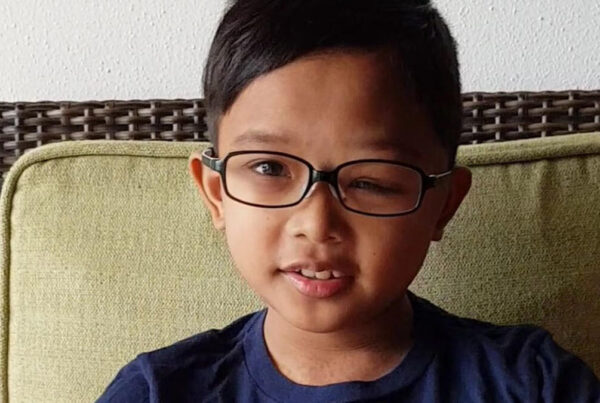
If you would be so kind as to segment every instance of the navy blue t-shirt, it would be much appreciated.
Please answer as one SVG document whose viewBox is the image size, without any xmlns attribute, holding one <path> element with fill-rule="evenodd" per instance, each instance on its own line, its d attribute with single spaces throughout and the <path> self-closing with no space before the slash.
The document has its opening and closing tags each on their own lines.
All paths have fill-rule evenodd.
<svg viewBox="0 0 600 403">
<path fill-rule="evenodd" d="M 303 386 L 290 381 L 278 372 L 269 357 L 263 337 L 263 326 L 266 310 L 244 316 L 221 330 L 210 330 L 158 350 L 141 354 L 119 371 L 97 402 L 375 402 L 600 402 L 600 382 L 585 363 L 556 344 L 548 332 L 536 326 L 504 326 L 458 317 L 409 292 L 414 314 L 414 343 L 402 362 L 390 373 L 374 381 L 345 382 L 324 386 Z"/>
</svg>

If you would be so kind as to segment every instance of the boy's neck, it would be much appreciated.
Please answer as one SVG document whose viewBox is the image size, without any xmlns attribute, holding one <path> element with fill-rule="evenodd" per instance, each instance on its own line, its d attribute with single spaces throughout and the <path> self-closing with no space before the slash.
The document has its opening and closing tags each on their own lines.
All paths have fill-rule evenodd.
<svg viewBox="0 0 600 403">
<path fill-rule="evenodd" d="M 400 364 L 413 344 L 412 334 L 413 314 L 411 304 L 406 294 L 381 315 L 371 322 L 348 329 L 342 329 L 329 333 L 313 333 L 293 326 L 283 318 L 273 309 L 268 309 L 264 325 L 264 339 L 272 361 L 280 373 L 295 383 L 318 386 L 349 381 L 373 381 L 390 372 Z"/>
</svg>

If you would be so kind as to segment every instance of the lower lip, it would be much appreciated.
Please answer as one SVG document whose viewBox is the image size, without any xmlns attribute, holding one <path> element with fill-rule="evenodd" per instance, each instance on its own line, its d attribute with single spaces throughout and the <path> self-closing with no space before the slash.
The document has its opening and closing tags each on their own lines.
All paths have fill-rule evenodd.
<svg viewBox="0 0 600 403">
<path fill-rule="evenodd" d="M 328 298 L 340 293 L 350 285 L 352 278 L 347 276 L 338 278 L 331 278 L 327 280 L 322 280 L 307 278 L 296 272 L 283 272 L 286 279 L 302 294 L 309 297 L 318 298 Z"/>
</svg>

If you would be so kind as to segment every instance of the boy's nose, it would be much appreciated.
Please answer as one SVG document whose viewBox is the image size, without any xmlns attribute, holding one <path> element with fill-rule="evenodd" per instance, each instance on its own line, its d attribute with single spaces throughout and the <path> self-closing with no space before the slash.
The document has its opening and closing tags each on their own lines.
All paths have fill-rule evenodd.
<svg viewBox="0 0 600 403">
<path fill-rule="evenodd" d="M 292 234 L 295 236 L 303 236 L 315 243 L 320 243 L 338 241 L 341 237 L 341 219 L 339 215 L 340 211 L 343 207 L 339 202 L 336 192 L 332 185 L 321 182 L 315 182 L 305 197 L 296 208 L 290 223 Z M 329 192 L 325 187 L 329 187 Z"/>
</svg>

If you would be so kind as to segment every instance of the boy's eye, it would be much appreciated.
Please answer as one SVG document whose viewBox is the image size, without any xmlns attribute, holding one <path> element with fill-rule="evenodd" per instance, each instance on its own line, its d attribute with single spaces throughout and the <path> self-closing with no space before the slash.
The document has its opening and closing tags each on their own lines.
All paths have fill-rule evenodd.
<svg viewBox="0 0 600 403">
<path fill-rule="evenodd" d="M 397 189 L 386 187 L 371 181 L 359 180 L 354 180 L 350 185 L 350 187 L 373 192 L 380 193 L 394 193 L 398 191 Z"/>
<path fill-rule="evenodd" d="M 251 166 L 252 170 L 262 175 L 271 176 L 281 176 L 285 169 L 283 165 L 277 162 L 273 161 L 261 161 L 256 163 Z"/>
</svg>

